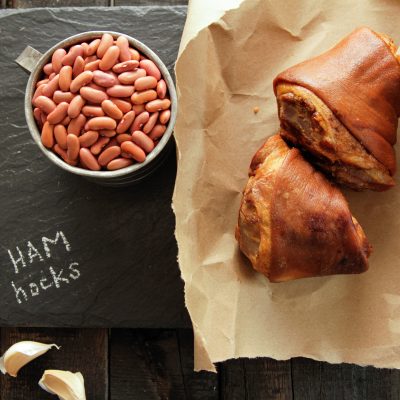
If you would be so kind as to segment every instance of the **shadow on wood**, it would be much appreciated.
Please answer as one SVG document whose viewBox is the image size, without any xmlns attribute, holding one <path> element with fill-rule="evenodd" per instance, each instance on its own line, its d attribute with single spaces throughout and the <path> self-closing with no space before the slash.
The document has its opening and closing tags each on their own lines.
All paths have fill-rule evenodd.
<svg viewBox="0 0 400 400">
<path fill-rule="evenodd" d="M 203 372 L 199 373 L 193 372 L 193 338 L 191 330 L 126 330 L 114 329 L 111 334 L 110 351 L 110 374 L 111 386 L 110 391 L 112 400 L 138 399 L 143 400 L 179 400 L 183 399 L 204 400 L 218 399 L 218 382 L 216 374 Z"/>
</svg>

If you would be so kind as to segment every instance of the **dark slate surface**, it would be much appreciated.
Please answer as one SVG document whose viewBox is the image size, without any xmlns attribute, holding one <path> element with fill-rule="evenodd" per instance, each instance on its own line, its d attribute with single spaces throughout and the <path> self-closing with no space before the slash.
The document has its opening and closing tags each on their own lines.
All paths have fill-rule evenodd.
<svg viewBox="0 0 400 400">
<path fill-rule="evenodd" d="M 139 185 L 127 188 L 104 188 L 67 173 L 51 164 L 35 146 L 27 129 L 23 110 L 24 89 L 29 75 L 13 62 L 27 44 L 44 51 L 65 37 L 89 30 L 112 30 L 126 33 L 141 40 L 156 51 L 172 72 L 186 15 L 186 6 L 152 7 L 65 9 L 39 9 L 0 14 L 0 228 L 0 326 L 96 326 L 119 327 L 180 327 L 189 325 L 183 298 L 183 285 L 176 260 L 177 250 L 174 235 L 174 217 L 170 206 L 175 176 L 176 164 L 173 152 L 162 169 L 152 177 Z M 15 268 L 9 254 L 16 260 L 20 259 L 19 248 L 26 266 L 19 260 Z M 55 245 L 46 239 L 55 240 L 58 232 L 58 241 Z"/>
</svg>

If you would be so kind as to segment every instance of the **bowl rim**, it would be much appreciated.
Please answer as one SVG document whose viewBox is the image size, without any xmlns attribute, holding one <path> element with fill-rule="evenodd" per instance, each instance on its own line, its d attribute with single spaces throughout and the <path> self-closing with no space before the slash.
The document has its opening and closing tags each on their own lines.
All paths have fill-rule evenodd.
<svg viewBox="0 0 400 400">
<path fill-rule="evenodd" d="M 69 37 L 59 42 L 46 51 L 41 57 L 29 77 L 25 93 L 25 116 L 30 134 L 35 142 L 48 159 L 59 167 L 74 174 L 90 178 L 105 179 L 115 178 L 130 175 L 151 163 L 161 152 L 171 138 L 176 119 L 177 111 L 177 98 L 174 83 L 170 74 L 167 68 L 160 58 L 146 45 L 137 39 L 125 34 L 113 31 L 87 31 Z M 54 152 L 48 149 L 42 144 L 38 127 L 33 115 L 33 109 L 31 100 L 36 89 L 36 84 L 44 66 L 48 62 L 54 51 L 60 48 L 66 48 L 84 41 L 99 38 L 106 33 L 110 34 L 115 38 L 121 36 L 126 37 L 131 45 L 155 63 L 160 70 L 162 77 L 166 82 L 171 102 L 171 115 L 165 132 L 161 139 L 152 152 L 147 155 L 146 160 L 142 163 L 137 163 L 121 169 L 112 171 L 94 171 L 69 165 L 55 154 Z"/>
</svg>

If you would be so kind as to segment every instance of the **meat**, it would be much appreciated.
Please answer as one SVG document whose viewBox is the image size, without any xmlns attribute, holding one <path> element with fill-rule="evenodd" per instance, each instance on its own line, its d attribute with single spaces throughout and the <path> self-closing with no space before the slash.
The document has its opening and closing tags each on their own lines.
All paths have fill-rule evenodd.
<svg viewBox="0 0 400 400">
<path fill-rule="evenodd" d="M 386 190 L 394 185 L 393 176 L 396 170 L 396 160 L 393 146 L 396 142 L 397 125 L 400 112 L 400 64 L 394 53 L 395 47 L 391 39 L 364 27 L 357 29 L 331 49 L 316 57 L 294 66 L 279 74 L 274 81 L 274 88 L 277 98 L 279 115 L 285 139 L 312 155 L 316 163 L 333 177 L 337 182 L 358 190 L 368 189 L 375 190 Z"/>
<path fill-rule="evenodd" d="M 368 269 L 367 259 L 370 253 L 370 246 L 361 227 L 351 214 L 345 199 L 337 187 L 331 184 L 322 174 L 318 172 L 305 160 L 297 149 L 290 149 L 278 134 L 268 139 L 252 160 L 249 175 L 249 180 L 245 189 L 240 209 L 236 235 L 240 248 L 250 261 L 254 268 L 268 277 L 272 283 L 307 277 L 340 274 L 360 273 Z"/>
<path fill-rule="evenodd" d="M 356 190 L 362 190 L 367 189 L 379 191 L 386 190 L 394 186 L 395 182 L 388 169 L 366 150 L 362 144 L 354 137 L 323 102 L 311 91 L 300 86 L 288 84 L 280 84 L 277 89 L 277 97 L 279 113 L 282 128 L 281 133 L 283 138 L 295 146 L 309 153 L 311 160 L 332 177 L 338 183 Z"/>
</svg>

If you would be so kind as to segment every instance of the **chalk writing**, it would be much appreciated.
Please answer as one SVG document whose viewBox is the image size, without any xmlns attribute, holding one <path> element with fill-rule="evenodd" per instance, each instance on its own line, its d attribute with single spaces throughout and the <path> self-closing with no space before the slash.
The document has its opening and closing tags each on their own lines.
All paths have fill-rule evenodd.
<svg viewBox="0 0 400 400">
<path fill-rule="evenodd" d="M 21 265 L 21 267 L 26 267 L 26 264 L 23 256 L 18 246 L 17 245 L 16 249 L 20 257 L 16 258 L 14 256 L 9 249 L 8 252 L 10 258 L 12 262 L 14 267 L 15 273 L 19 273 L 19 262 Z"/>
<path fill-rule="evenodd" d="M 29 240 L 27 245 L 28 249 L 28 253 L 29 261 L 32 264 L 36 256 L 37 258 L 38 256 L 39 261 L 43 261 L 43 258 L 37 249 L 33 245 Z"/>
<path fill-rule="evenodd" d="M 21 276 L 22 281 L 19 284 L 16 279 L 11 281 L 11 286 L 14 291 L 16 300 L 18 304 L 29 301 L 29 299 L 37 296 L 51 288 L 58 289 L 80 278 L 81 274 L 78 262 L 65 260 L 65 253 L 71 252 L 71 246 L 65 234 L 61 231 L 57 231 L 54 238 L 41 237 L 41 247 L 28 240 L 25 246 L 16 246 L 15 249 L 8 249 L 8 254 L 17 279 L 22 272 L 30 270 L 31 264 L 40 265 L 40 273 L 33 274 L 31 270 L 28 275 L 30 282 L 27 283 L 26 277 Z M 63 251 L 63 257 L 59 257 L 54 260 L 56 248 L 60 252 L 61 248 Z M 66 265 L 59 265 L 62 263 Z"/>
<path fill-rule="evenodd" d="M 65 246 L 66 251 L 71 251 L 71 247 L 68 241 L 62 231 L 58 231 L 54 240 L 51 239 L 46 237 L 42 237 L 42 241 L 44 249 L 46 253 L 47 258 L 51 258 L 51 252 L 48 243 L 55 245 L 56 245 L 60 237 L 62 238 L 63 243 Z"/>
<path fill-rule="evenodd" d="M 20 268 L 23 268 L 27 266 L 27 262 L 26 259 L 29 259 L 29 264 L 32 264 L 37 257 L 39 261 L 44 261 L 44 259 L 36 247 L 29 240 L 26 245 L 27 249 L 27 257 L 23 257 L 25 256 L 18 245 L 13 253 L 9 248 L 8 253 L 16 274 L 20 273 Z M 57 245 L 60 239 L 61 239 L 66 251 L 69 252 L 71 251 L 71 247 L 66 237 L 62 231 L 57 231 L 54 239 L 42 237 L 41 241 L 42 241 L 43 250 L 47 258 L 51 258 L 51 250 L 50 245 Z"/>
</svg>

